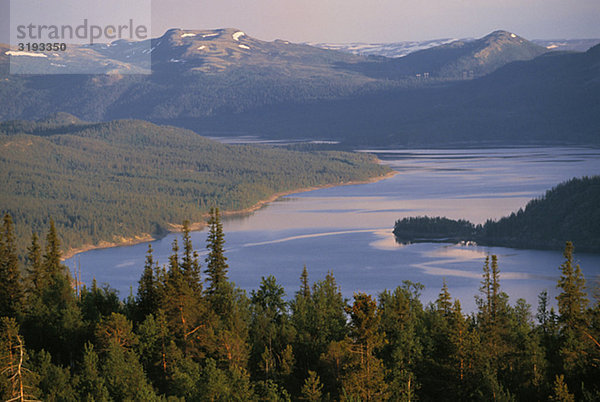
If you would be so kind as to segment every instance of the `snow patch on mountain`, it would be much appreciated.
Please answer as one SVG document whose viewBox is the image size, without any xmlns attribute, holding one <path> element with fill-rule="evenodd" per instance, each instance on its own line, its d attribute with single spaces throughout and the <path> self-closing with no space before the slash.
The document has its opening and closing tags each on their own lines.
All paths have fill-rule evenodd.
<svg viewBox="0 0 600 402">
<path fill-rule="evenodd" d="M 6 55 L 15 56 L 23 56 L 36 57 L 47 58 L 47 55 L 42 53 L 36 53 L 20 51 L 6 51 L 5 53 Z"/>
<path fill-rule="evenodd" d="M 232 34 L 232 36 L 233 40 L 238 41 L 241 36 L 245 36 L 245 33 L 241 31 L 239 31 Z"/>
<path fill-rule="evenodd" d="M 409 41 L 390 43 L 348 43 L 344 44 L 318 43 L 307 43 L 310 45 L 331 50 L 336 50 L 363 56 L 383 56 L 393 58 L 402 57 L 414 52 L 450 43 L 458 39 L 452 38 L 439 39 L 426 41 Z"/>
</svg>

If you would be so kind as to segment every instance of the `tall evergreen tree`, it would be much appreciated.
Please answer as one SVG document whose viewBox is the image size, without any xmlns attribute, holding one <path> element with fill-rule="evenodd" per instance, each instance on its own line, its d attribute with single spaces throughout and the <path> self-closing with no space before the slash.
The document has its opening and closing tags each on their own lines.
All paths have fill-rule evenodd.
<svg viewBox="0 0 600 402">
<path fill-rule="evenodd" d="M 28 266 L 26 271 L 28 280 L 27 283 L 27 288 L 28 294 L 36 293 L 39 294 L 39 290 L 42 283 L 43 268 L 42 251 L 37 233 L 33 232 L 31 240 L 31 244 L 27 249 L 27 260 Z"/>
<path fill-rule="evenodd" d="M 387 399 L 388 394 L 388 386 L 384 379 L 385 372 L 382 361 L 376 357 L 376 351 L 384 344 L 384 338 L 379 329 L 379 324 L 381 317 L 377 307 L 377 303 L 370 296 L 363 293 L 356 293 L 354 297 L 354 302 L 352 306 L 347 308 L 350 319 L 351 336 L 350 359 L 349 367 L 342 381 L 344 393 L 352 397 L 367 401 L 375 401 Z"/>
<path fill-rule="evenodd" d="M 45 272 L 45 279 L 54 275 L 63 274 L 64 267 L 61 262 L 61 256 L 60 241 L 55 225 L 54 220 L 50 218 L 50 227 L 46 239 L 46 244 L 45 253 L 43 257 L 43 268 Z"/>
<path fill-rule="evenodd" d="M 200 279 L 200 273 L 201 271 L 197 253 L 193 248 L 190 234 L 189 221 L 183 221 L 183 253 L 181 265 L 181 269 L 184 277 L 192 291 L 200 293 L 202 290 L 202 285 Z"/>
<path fill-rule="evenodd" d="M 158 287 L 154 263 L 152 246 L 149 244 L 143 272 L 139 282 L 137 293 L 136 307 L 137 313 L 137 320 L 141 322 L 149 314 L 156 314 L 159 304 Z"/>
<path fill-rule="evenodd" d="M 6 213 L 3 218 L 3 224 L 0 236 L 0 316 L 5 316 L 20 319 L 23 308 L 24 296 L 24 291 L 20 272 L 16 241 L 12 219 L 10 215 Z"/>
<path fill-rule="evenodd" d="M 447 284 L 444 278 L 442 288 L 436 302 L 437 309 L 445 315 L 447 316 L 451 314 L 452 308 L 452 300 L 448 288 Z"/>
<path fill-rule="evenodd" d="M 73 287 L 70 274 L 67 268 L 61 261 L 60 241 L 53 221 L 51 219 L 46 241 L 46 249 L 43 258 L 41 273 L 38 277 L 40 283 L 38 291 L 28 300 L 28 310 L 23 326 L 23 331 L 28 344 L 35 350 L 45 349 L 56 362 L 72 365 L 77 354 L 81 353 L 83 346 L 82 332 L 84 325 Z"/>
<path fill-rule="evenodd" d="M 565 262 L 560 266 L 561 274 L 557 287 L 562 289 L 561 293 L 557 296 L 560 321 L 565 328 L 578 328 L 585 324 L 585 310 L 588 302 L 585 291 L 585 280 L 578 264 L 574 266 L 573 257 L 573 244 L 567 241 L 564 252 Z"/>
<path fill-rule="evenodd" d="M 218 208 L 213 208 L 210 212 L 210 216 L 208 222 L 209 229 L 207 239 L 207 248 L 209 252 L 205 260 L 207 264 L 205 271 L 207 278 L 208 286 L 206 290 L 207 295 L 212 298 L 220 292 L 227 283 L 227 272 L 228 268 L 227 259 L 224 254 L 224 244 L 225 242 L 222 223 L 221 222 Z"/>
</svg>

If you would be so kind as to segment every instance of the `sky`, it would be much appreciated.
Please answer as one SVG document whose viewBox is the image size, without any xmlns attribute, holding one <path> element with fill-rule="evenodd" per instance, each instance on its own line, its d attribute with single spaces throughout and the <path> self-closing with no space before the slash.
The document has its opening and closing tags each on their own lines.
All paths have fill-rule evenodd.
<svg viewBox="0 0 600 402">
<path fill-rule="evenodd" d="M 600 38 L 600 0 L 352 0 L 152 0 L 152 36 L 161 36 L 168 28 L 205 29 L 236 27 L 259 39 L 266 40 L 283 39 L 295 42 L 320 42 L 337 43 L 360 42 L 375 43 L 446 38 L 481 37 L 495 30 L 504 29 L 529 39 L 590 38 Z M 8 0 L 0 0 L 0 41 L 7 43 L 9 29 Z"/>
</svg>

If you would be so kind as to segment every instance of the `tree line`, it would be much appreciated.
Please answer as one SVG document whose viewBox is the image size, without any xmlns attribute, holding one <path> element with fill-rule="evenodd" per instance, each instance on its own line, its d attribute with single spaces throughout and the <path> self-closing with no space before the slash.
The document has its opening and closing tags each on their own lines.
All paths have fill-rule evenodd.
<svg viewBox="0 0 600 402">
<path fill-rule="evenodd" d="M 61 262 L 60 241 L 55 225 L 51 220 L 43 245 L 37 233 L 32 235 L 25 265 L 18 261 L 14 225 L 9 214 L 3 217 L 0 233 L 0 391 L 3 400 L 90 401 L 162 400 L 167 401 L 382 401 L 435 401 L 598 400 L 600 393 L 600 302 L 590 303 L 581 269 L 574 262 L 572 242 L 566 244 L 558 282 L 557 310 L 550 308 L 547 292 L 541 292 L 536 314 L 523 298 L 512 304 L 501 288 L 499 260 L 493 255 L 485 259 L 476 312 L 465 314 L 458 299 L 453 299 L 444 280 L 437 301 L 424 305 L 419 297 L 424 285 L 407 281 L 393 290 L 385 290 L 376 297 L 356 292 L 352 300 L 344 299 L 332 273 L 311 284 L 305 266 L 300 275 L 300 287 L 289 300 L 274 276 L 263 277 L 259 287 L 247 294 L 228 279 L 225 239 L 218 209 L 211 209 L 204 262 L 192 245 L 188 223 L 184 221 L 182 237 L 174 240 L 168 262 L 160 265 L 149 246 L 137 293 L 122 300 L 108 285 L 98 286 L 95 281 L 88 287 L 78 282 Z"/>
</svg>

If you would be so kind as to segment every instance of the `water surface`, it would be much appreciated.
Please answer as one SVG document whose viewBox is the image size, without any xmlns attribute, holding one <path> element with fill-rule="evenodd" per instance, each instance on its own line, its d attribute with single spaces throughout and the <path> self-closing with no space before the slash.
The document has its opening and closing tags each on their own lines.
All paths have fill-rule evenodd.
<svg viewBox="0 0 600 402">
<path fill-rule="evenodd" d="M 392 229 L 395 221 L 403 217 L 425 215 L 464 219 L 477 223 L 499 218 L 523 207 L 531 199 L 542 195 L 553 186 L 572 177 L 600 174 L 600 150 L 579 148 L 518 148 L 512 149 L 432 150 L 367 150 L 377 154 L 383 162 L 399 172 L 396 176 L 376 183 L 335 187 L 286 196 L 249 215 L 225 220 L 226 246 L 231 278 L 239 286 L 249 291 L 258 287 L 262 276 L 275 275 L 291 297 L 299 286 L 299 278 L 303 265 L 307 265 L 311 281 L 320 280 L 331 270 L 346 297 L 360 291 L 375 295 L 385 289 L 393 289 L 407 279 L 424 284 L 423 302 L 435 300 L 445 277 L 453 297 L 458 297 L 467 312 L 475 308 L 474 297 L 478 292 L 484 258 L 490 254 L 498 255 L 501 272 L 501 287 L 510 295 L 512 304 L 521 296 L 536 308 L 539 291 L 547 290 L 551 298 L 557 295 L 556 283 L 563 258 L 561 251 L 544 251 L 429 243 L 400 245 L 393 240 Z M 66 261 L 71 268 L 80 260 L 83 280 L 88 284 L 94 276 L 100 283 L 110 283 L 125 298 L 131 286 L 135 290 L 144 262 L 147 244 L 88 251 Z M 600 274 L 600 254 L 575 254 L 589 283 Z M 176 233 L 151 243 L 159 262 L 166 263 Z M 191 237 L 197 249 L 204 250 L 206 232 L 194 232 Z"/>
</svg>

